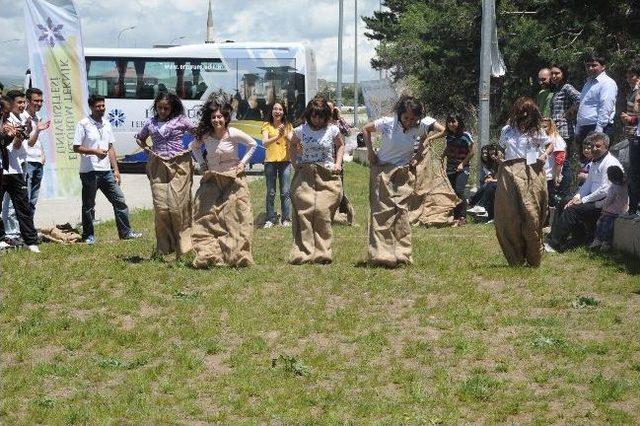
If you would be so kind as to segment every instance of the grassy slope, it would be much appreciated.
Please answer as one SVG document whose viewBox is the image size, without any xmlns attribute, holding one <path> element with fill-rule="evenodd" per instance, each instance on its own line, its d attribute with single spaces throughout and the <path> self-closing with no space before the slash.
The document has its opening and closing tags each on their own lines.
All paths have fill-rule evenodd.
<svg viewBox="0 0 640 426">
<path fill-rule="evenodd" d="M 4 423 L 141 422 L 359 422 L 596 422 L 640 422 L 640 282 L 620 257 L 599 258 L 582 250 L 545 258 L 541 269 L 507 268 L 491 227 L 482 224 L 455 229 L 415 229 L 413 267 L 397 270 L 373 269 L 357 266 L 366 253 L 366 169 L 351 164 L 347 169 L 348 192 L 357 208 L 359 227 L 335 229 L 334 262 L 331 266 L 289 266 L 286 261 L 291 239 L 287 229 L 256 230 L 254 238 L 255 267 L 242 270 L 224 269 L 196 271 L 183 264 L 148 260 L 153 246 L 153 221 L 151 212 L 138 212 L 131 218 L 136 228 L 146 232 L 143 241 L 117 242 L 113 222 L 97 228 L 98 243 L 94 247 L 45 245 L 39 257 L 23 252 L 3 255 L 1 312 L 2 370 L 0 421 Z M 252 182 L 255 213 L 263 210 L 263 181 Z"/>
</svg>

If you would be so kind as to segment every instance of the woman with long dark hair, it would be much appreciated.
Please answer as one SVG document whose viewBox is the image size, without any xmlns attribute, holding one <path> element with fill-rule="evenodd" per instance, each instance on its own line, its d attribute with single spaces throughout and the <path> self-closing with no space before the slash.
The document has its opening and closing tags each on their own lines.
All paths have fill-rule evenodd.
<svg viewBox="0 0 640 426">
<path fill-rule="evenodd" d="M 554 92 L 551 101 L 551 114 L 550 118 L 553 120 L 559 134 L 566 143 L 566 160 L 563 164 L 562 169 L 562 179 L 557 193 L 562 196 L 568 196 L 577 185 L 577 173 L 579 169 L 580 155 L 580 151 L 573 148 L 573 144 L 576 113 L 580 102 L 580 93 L 577 89 L 567 82 L 567 70 L 563 65 L 553 64 L 549 67 L 551 78 L 551 82 Z"/>
<path fill-rule="evenodd" d="M 291 166 L 289 152 L 289 142 L 292 136 L 292 126 L 288 119 L 286 110 L 282 101 L 275 101 L 271 106 L 268 113 L 268 121 L 264 122 L 261 129 L 263 143 L 266 151 L 265 156 L 264 169 L 266 188 L 266 221 L 263 228 L 270 228 L 276 224 L 277 218 L 274 204 L 276 192 L 276 181 L 279 185 L 281 206 L 281 225 L 287 227 L 291 225 L 291 201 L 290 194 Z"/>
<path fill-rule="evenodd" d="M 251 241 L 253 225 L 253 218 L 249 191 L 244 175 L 245 167 L 258 145 L 254 139 L 241 130 L 229 127 L 232 109 L 229 103 L 222 104 L 215 100 L 210 100 L 203 105 L 200 122 L 195 132 L 197 138 L 190 146 L 204 173 L 194 199 L 194 221 L 192 240 L 196 256 L 192 265 L 197 268 L 205 268 L 209 266 L 227 266 L 242 267 L 252 265 Z M 238 149 L 239 145 L 245 145 L 248 149 L 243 157 L 239 158 Z M 206 160 L 202 151 L 203 147 L 206 152 Z"/>
<path fill-rule="evenodd" d="M 136 143 L 148 153 L 147 173 L 150 183 L 154 206 L 155 219 L 156 247 L 153 256 L 161 256 L 175 252 L 177 258 L 191 250 L 192 204 L 192 195 L 193 171 L 190 153 L 184 148 L 183 139 L 187 133 L 194 133 L 195 125 L 184 115 L 184 105 L 174 93 L 160 93 L 155 99 L 152 107 L 153 115 L 135 137 Z M 147 138 L 151 138 L 152 146 L 147 146 Z"/>
<path fill-rule="evenodd" d="M 548 142 L 548 137 L 542 129 L 542 116 L 534 100 L 527 97 L 520 97 L 512 106 L 508 124 L 502 129 L 499 144 L 505 151 L 504 160 L 499 167 L 495 200 L 495 225 L 498 241 L 510 266 L 521 266 L 525 264 L 536 268 L 540 265 L 543 248 L 542 241 L 542 229 L 547 216 L 548 197 L 544 166 L 547 156 L 544 150 Z"/>
<path fill-rule="evenodd" d="M 461 201 L 454 210 L 454 225 L 463 225 L 466 221 L 466 214 L 467 202 L 465 192 L 470 173 L 470 161 L 474 154 L 474 142 L 471 134 L 465 131 L 465 124 L 461 114 L 449 114 L 446 120 L 446 126 L 445 135 L 446 141 L 445 148 L 442 154 L 442 161 L 446 160 L 446 174 L 456 194 Z"/>
</svg>

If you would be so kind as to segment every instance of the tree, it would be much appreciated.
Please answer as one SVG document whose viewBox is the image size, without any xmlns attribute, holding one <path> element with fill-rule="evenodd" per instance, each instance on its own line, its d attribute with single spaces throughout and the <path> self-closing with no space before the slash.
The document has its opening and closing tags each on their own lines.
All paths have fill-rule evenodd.
<svg viewBox="0 0 640 426">
<path fill-rule="evenodd" d="M 553 61 L 568 67 L 570 81 L 580 89 L 585 73 L 581 57 L 587 51 L 604 52 L 608 59 L 609 71 L 622 87 L 624 73 L 629 64 L 638 58 L 640 47 L 640 4 L 633 0 L 606 1 L 602 0 L 498 0 L 496 5 L 500 47 L 507 66 L 507 76 L 492 81 L 492 109 L 497 122 L 503 122 L 509 106 L 516 97 L 524 95 L 534 96 L 538 89 L 536 82 L 537 70 Z M 372 66 L 377 69 L 389 69 L 396 80 L 402 80 L 425 101 L 432 113 L 440 115 L 454 110 L 474 117 L 478 90 L 481 8 L 481 2 L 477 0 L 385 0 L 384 4 L 388 9 L 363 18 L 367 28 L 366 36 L 380 42 Z"/>
</svg>

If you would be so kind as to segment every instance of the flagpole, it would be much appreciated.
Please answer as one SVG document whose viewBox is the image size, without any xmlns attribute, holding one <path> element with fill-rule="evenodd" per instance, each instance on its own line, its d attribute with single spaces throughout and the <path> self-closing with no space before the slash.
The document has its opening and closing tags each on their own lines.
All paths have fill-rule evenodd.
<svg viewBox="0 0 640 426">
<path fill-rule="evenodd" d="M 343 30 L 344 22 L 343 18 L 344 12 L 344 0 L 339 0 L 339 17 L 338 40 L 338 48 L 337 71 L 336 103 L 338 107 L 342 107 L 343 104 L 342 99 L 342 67 L 343 63 L 342 58 L 343 52 Z"/>
<path fill-rule="evenodd" d="M 355 20 L 354 31 L 355 35 L 354 54 L 354 127 L 357 127 L 358 123 L 358 63 L 358 17 L 358 0 L 355 0 Z"/>
<path fill-rule="evenodd" d="M 494 21 L 494 14 L 495 0 L 482 0 L 482 16 L 481 39 L 480 73 L 479 92 L 478 136 L 480 147 L 490 144 L 490 89 L 491 67 L 491 44 Z M 481 156 L 477 154 L 477 159 L 479 167 L 478 170 L 481 170 Z M 481 179 L 481 173 L 477 174 Z"/>
</svg>

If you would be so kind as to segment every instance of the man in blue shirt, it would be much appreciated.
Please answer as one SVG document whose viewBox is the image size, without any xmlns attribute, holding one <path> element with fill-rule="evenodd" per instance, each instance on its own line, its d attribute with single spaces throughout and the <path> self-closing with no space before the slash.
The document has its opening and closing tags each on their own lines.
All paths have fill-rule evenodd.
<svg viewBox="0 0 640 426">
<path fill-rule="evenodd" d="M 596 54 L 588 54 L 585 58 L 585 65 L 588 76 L 580 96 L 580 105 L 577 114 L 576 131 L 575 140 L 582 153 L 582 143 L 587 135 L 592 132 L 601 132 L 607 134 L 610 138 L 613 133 L 613 123 L 615 118 L 616 100 L 618 89 L 617 85 L 613 79 L 606 74 L 606 61 L 604 57 Z"/>
</svg>

